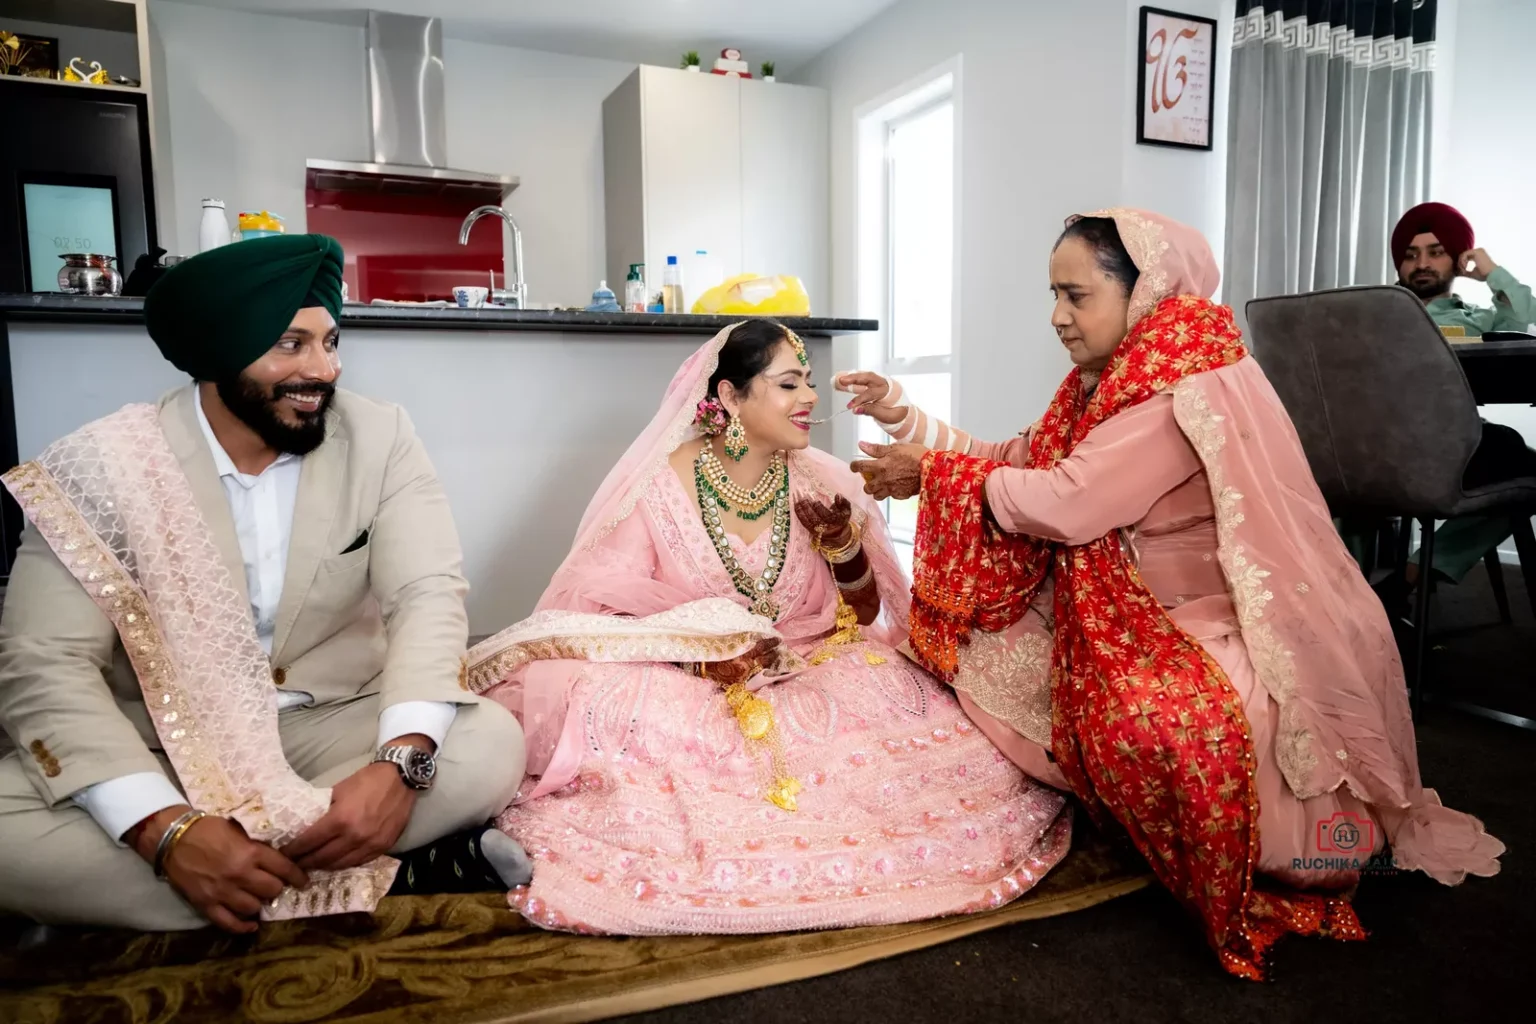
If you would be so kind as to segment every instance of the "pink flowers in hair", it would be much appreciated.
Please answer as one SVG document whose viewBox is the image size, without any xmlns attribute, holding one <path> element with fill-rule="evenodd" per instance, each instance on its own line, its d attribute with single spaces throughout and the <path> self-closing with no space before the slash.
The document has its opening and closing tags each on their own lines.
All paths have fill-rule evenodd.
<svg viewBox="0 0 1536 1024">
<path fill-rule="evenodd" d="M 715 436 L 725 431 L 728 421 L 728 417 L 722 405 L 718 399 L 713 397 L 707 397 L 698 403 L 694 422 L 705 436 Z"/>
</svg>

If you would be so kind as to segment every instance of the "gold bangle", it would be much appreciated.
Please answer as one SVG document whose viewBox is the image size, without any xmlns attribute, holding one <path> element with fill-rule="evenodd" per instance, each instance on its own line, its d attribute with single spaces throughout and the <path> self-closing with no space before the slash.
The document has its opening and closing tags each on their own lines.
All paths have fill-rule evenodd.
<svg viewBox="0 0 1536 1024">
<path fill-rule="evenodd" d="M 194 810 L 186 813 L 172 825 L 160 842 L 154 866 L 156 877 L 165 877 L 165 866 L 171 853 L 192 826 L 207 816 L 206 812 Z"/>
<path fill-rule="evenodd" d="M 851 537 L 848 543 L 837 549 L 829 549 L 818 542 L 814 545 L 819 553 L 830 563 L 834 565 L 841 564 L 851 561 L 861 552 L 861 536 L 857 527 L 850 522 L 850 531 Z"/>
</svg>

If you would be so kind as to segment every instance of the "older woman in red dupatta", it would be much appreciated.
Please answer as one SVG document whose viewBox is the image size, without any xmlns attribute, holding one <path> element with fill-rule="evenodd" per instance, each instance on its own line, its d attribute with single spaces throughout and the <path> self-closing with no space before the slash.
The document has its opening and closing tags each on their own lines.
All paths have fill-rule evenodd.
<svg viewBox="0 0 1536 1024">
<path fill-rule="evenodd" d="M 920 493 L 910 645 L 918 660 L 954 685 L 974 718 L 1026 771 L 1073 791 L 1099 823 L 1126 832 L 1165 885 L 1199 916 L 1224 968 L 1240 977 L 1261 978 L 1266 949 L 1286 932 L 1356 939 L 1365 936 L 1346 895 L 1361 873 L 1378 865 L 1423 870 L 1446 884 L 1496 872 L 1503 847 L 1477 820 L 1446 808 L 1420 781 L 1401 667 L 1387 617 L 1339 541 L 1287 414 L 1239 335 L 1229 308 L 1210 302 L 1220 274 L 1200 233 L 1156 215 L 1121 209 L 1072 219 L 1053 257 L 1054 323 L 1076 362 L 1041 421 L 1013 443 L 987 445 L 921 414 L 874 375 L 850 375 L 839 382 L 898 439 L 925 442 L 871 450 L 879 460 L 857 464 L 874 495 Z M 1093 319 L 1106 311 L 1125 318 L 1094 341 Z M 1065 282 L 1058 266 L 1072 259 L 1091 285 Z"/>
</svg>

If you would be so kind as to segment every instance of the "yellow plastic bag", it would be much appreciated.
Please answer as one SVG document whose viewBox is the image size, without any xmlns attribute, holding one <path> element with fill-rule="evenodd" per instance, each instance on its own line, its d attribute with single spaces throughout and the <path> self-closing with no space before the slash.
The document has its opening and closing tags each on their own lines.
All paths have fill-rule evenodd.
<svg viewBox="0 0 1536 1024">
<path fill-rule="evenodd" d="M 760 276 L 756 274 L 744 274 L 732 278 L 708 290 L 695 301 L 691 311 L 695 314 L 791 316 L 806 316 L 810 314 L 810 301 L 804 286 L 798 278 L 788 275 Z"/>
</svg>

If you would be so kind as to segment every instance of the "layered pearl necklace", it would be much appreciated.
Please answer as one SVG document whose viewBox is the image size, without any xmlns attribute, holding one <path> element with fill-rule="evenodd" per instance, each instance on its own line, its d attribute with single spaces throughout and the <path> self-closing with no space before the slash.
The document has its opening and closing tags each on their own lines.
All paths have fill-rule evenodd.
<svg viewBox="0 0 1536 1024">
<path fill-rule="evenodd" d="M 763 516 L 772 504 L 786 471 L 786 464 L 782 453 L 775 453 L 764 473 L 751 488 L 744 488 L 730 478 L 724 465 L 715 454 L 710 446 L 706 443 L 695 462 L 696 478 L 701 493 L 707 491 L 714 502 L 724 511 L 733 513 L 742 520 L 754 521 Z"/>
<path fill-rule="evenodd" d="M 775 620 L 780 610 L 772 598 L 773 588 L 783 568 L 790 527 L 789 479 L 782 453 L 776 453 L 767 471 L 753 488 L 745 490 L 731 480 L 707 442 L 695 460 L 696 494 L 704 526 L 726 571 L 738 592 L 749 600 L 752 613 Z M 762 575 L 755 578 L 743 568 L 732 550 L 721 514 L 733 512 L 740 518 L 750 520 L 760 518 L 771 506 L 774 514 L 769 556 Z"/>
</svg>

